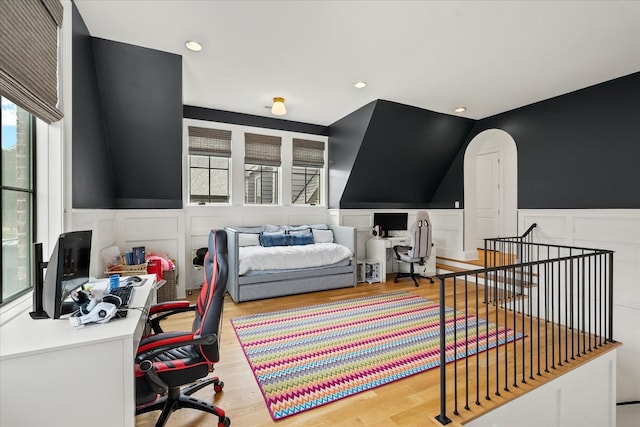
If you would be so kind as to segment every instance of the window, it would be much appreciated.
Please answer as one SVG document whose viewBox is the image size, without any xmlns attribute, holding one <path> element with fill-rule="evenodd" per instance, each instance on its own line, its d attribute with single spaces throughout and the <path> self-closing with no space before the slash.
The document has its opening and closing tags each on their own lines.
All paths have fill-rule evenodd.
<svg viewBox="0 0 640 427">
<path fill-rule="evenodd" d="M 230 203 L 230 168 L 231 146 L 231 131 L 189 126 L 189 199 L 190 203 L 204 204 L 209 203 Z"/>
<path fill-rule="evenodd" d="M 292 182 L 292 204 L 317 205 L 321 204 L 322 184 L 322 173 L 324 169 L 324 143 L 319 141 L 315 141 L 293 138 L 293 145 Z"/>
<path fill-rule="evenodd" d="M 281 164 L 281 138 L 273 136 L 245 133 L 245 183 L 244 187 L 245 199 L 245 204 L 279 204 L 279 172 Z"/>
<path fill-rule="evenodd" d="M 31 249 L 33 241 L 34 196 L 33 161 L 33 151 L 35 144 L 35 119 L 31 114 L 3 97 L 1 101 L 2 145 L 1 157 L 2 171 L 2 252 L 1 256 L 2 278 L 0 285 L 0 304 L 9 301 L 31 288 Z"/>
</svg>

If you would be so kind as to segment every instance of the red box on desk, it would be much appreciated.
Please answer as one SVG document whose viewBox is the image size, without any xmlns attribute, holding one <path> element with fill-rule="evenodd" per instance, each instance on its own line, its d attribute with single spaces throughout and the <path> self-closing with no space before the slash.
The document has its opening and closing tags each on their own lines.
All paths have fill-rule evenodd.
<svg viewBox="0 0 640 427">
<path fill-rule="evenodd" d="M 150 274 L 156 274 L 157 280 L 158 282 L 163 279 L 163 275 L 162 266 L 161 262 L 158 260 L 149 260 L 148 262 L 147 269 L 147 273 Z"/>
</svg>

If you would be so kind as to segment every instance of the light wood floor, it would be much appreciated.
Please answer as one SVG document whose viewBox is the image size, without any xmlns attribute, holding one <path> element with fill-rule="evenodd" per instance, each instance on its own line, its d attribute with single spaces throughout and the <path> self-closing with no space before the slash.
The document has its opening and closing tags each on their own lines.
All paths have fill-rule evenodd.
<svg viewBox="0 0 640 427">
<path fill-rule="evenodd" d="M 396 284 L 390 282 L 371 284 L 359 284 L 353 288 L 335 290 L 235 304 L 227 295 L 224 310 L 224 324 L 221 336 L 221 359 L 214 372 L 225 384 L 223 392 L 215 395 L 210 387 L 196 393 L 194 397 L 208 401 L 224 409 L 233 426 L 408 426 L 442 425 L 433 419 L 440 413 L 439 369 L 435 369 L 307 411 L 276 422 L 271 419 L 258 386 L 228 319 L 251 314 L 280 310 L 400 290 L 404 290 L 434 301 L 439 301 L 438 284 L 432 285 L 426 280 L 422 280 L 419 288 L 414 287 L 411 280 L 405 279 Z M 540 354 L 541 373 L 537 374 L 538 356 L 533 357 L 534 380 L 528 379 L 530 360 L 524 360 L 525 383 L 513 388 L 514 377 L 522 376 L 522 353 L 518 345 L 516 359 L 505 359 L 502 352 L 498 354 L 499 384 L 489 382 L 490 400 L 485 399 L 486 382 L 484 374 L 487 364 L 493 369 L 497 363 L 495 350 L 490 351 L 488 361 L 483 354 L 479 359 L 472 357 L 464 361 L 447 365 L 448 378 L 452 377 L 454 368 L 458 369 L 458 416 L 454 415 L 454 380 L 448 380 L 447 415 L 455 425 L 461 425 L 510 400 L 547 382 L 554 377 L 614 348 L 616 344 L 595 348 L 574 360 L 570 359 L 571 345 L 565 345 L 570 334 L 561 335 L 563 330 L 542 325 L 540 335 L 543 341 L 554 336 L 554 355 L 561 354 L 552 359 L 550 346 Z M 167 426 L 217 426 L 217 417 L 189 409 L 173 412 Z M 522 318 L 516 314 L 491 307 L 489 313 L 492 321 L 522 330 Z M 182 314 L 181 317 L 164 323 L 165 330 L 188 330 L 191 326 L 191 317 Z M 139 416 L 136 420 L 136 427 L 153 426 L 158 412 Z M 524 332 L 535 341 L 538 335 L 538 326 L 536 322 L 530 327 L 529 318 L 525 318 Z M 446 289 L 446 305 L 453 307 L 453 291 L 450 285 Z M 463 308 L 462 288 L 457 291 L 457 307 Z M 480 387 L 479 405 L 476 405 L 476 382 Z M 565 363 L 565 351 L 558 348 L 569 348 L 569 361 Z M 474 302 L 475 290 L 466 289 Z M 476 364 L 481 377 L 475 378 Z M 468 381 L 464 375 L 467 369 L 470 374 Z M 463 409 L 468 398 L 469 410 Z M 485 314 L 482 304 L 480 318 Z M 574 343 L 582 338 L 575 336 Z M 501 395 L 495 395 L 496 389 Z"/>
</svg>

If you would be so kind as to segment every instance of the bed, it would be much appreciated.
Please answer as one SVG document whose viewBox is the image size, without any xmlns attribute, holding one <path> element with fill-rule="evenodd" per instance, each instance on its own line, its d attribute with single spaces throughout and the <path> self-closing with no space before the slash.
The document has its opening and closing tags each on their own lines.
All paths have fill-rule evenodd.
<svg viewBox="0 0 640 427">
<path fill-rule="evenodd" d="M 269 225 L 253 227 L 224 227 L 228 237 L 229 263 L 229 275 L 227 289 L 234 303 L 332 289 L 356 286 L 356 230 L 352 227 L 317 224 L 296 226 L 277 226 Z"/>
</svg>

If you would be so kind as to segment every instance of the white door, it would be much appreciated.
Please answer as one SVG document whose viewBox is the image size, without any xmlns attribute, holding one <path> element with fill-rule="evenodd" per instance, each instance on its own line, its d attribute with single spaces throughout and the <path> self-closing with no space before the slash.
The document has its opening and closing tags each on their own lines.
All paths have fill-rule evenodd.
<svg viewBox="0 0 640 427">
<path fill-rule="evenodd" d="M 476 248 L 484 248 L 484 238 L 489 238 L 500 237 L 500 210 L 501 202 L 500 173 L 500 152 L 487 152 L 489 153 L 478 154 L 476 168 Z"/>
</svg>

